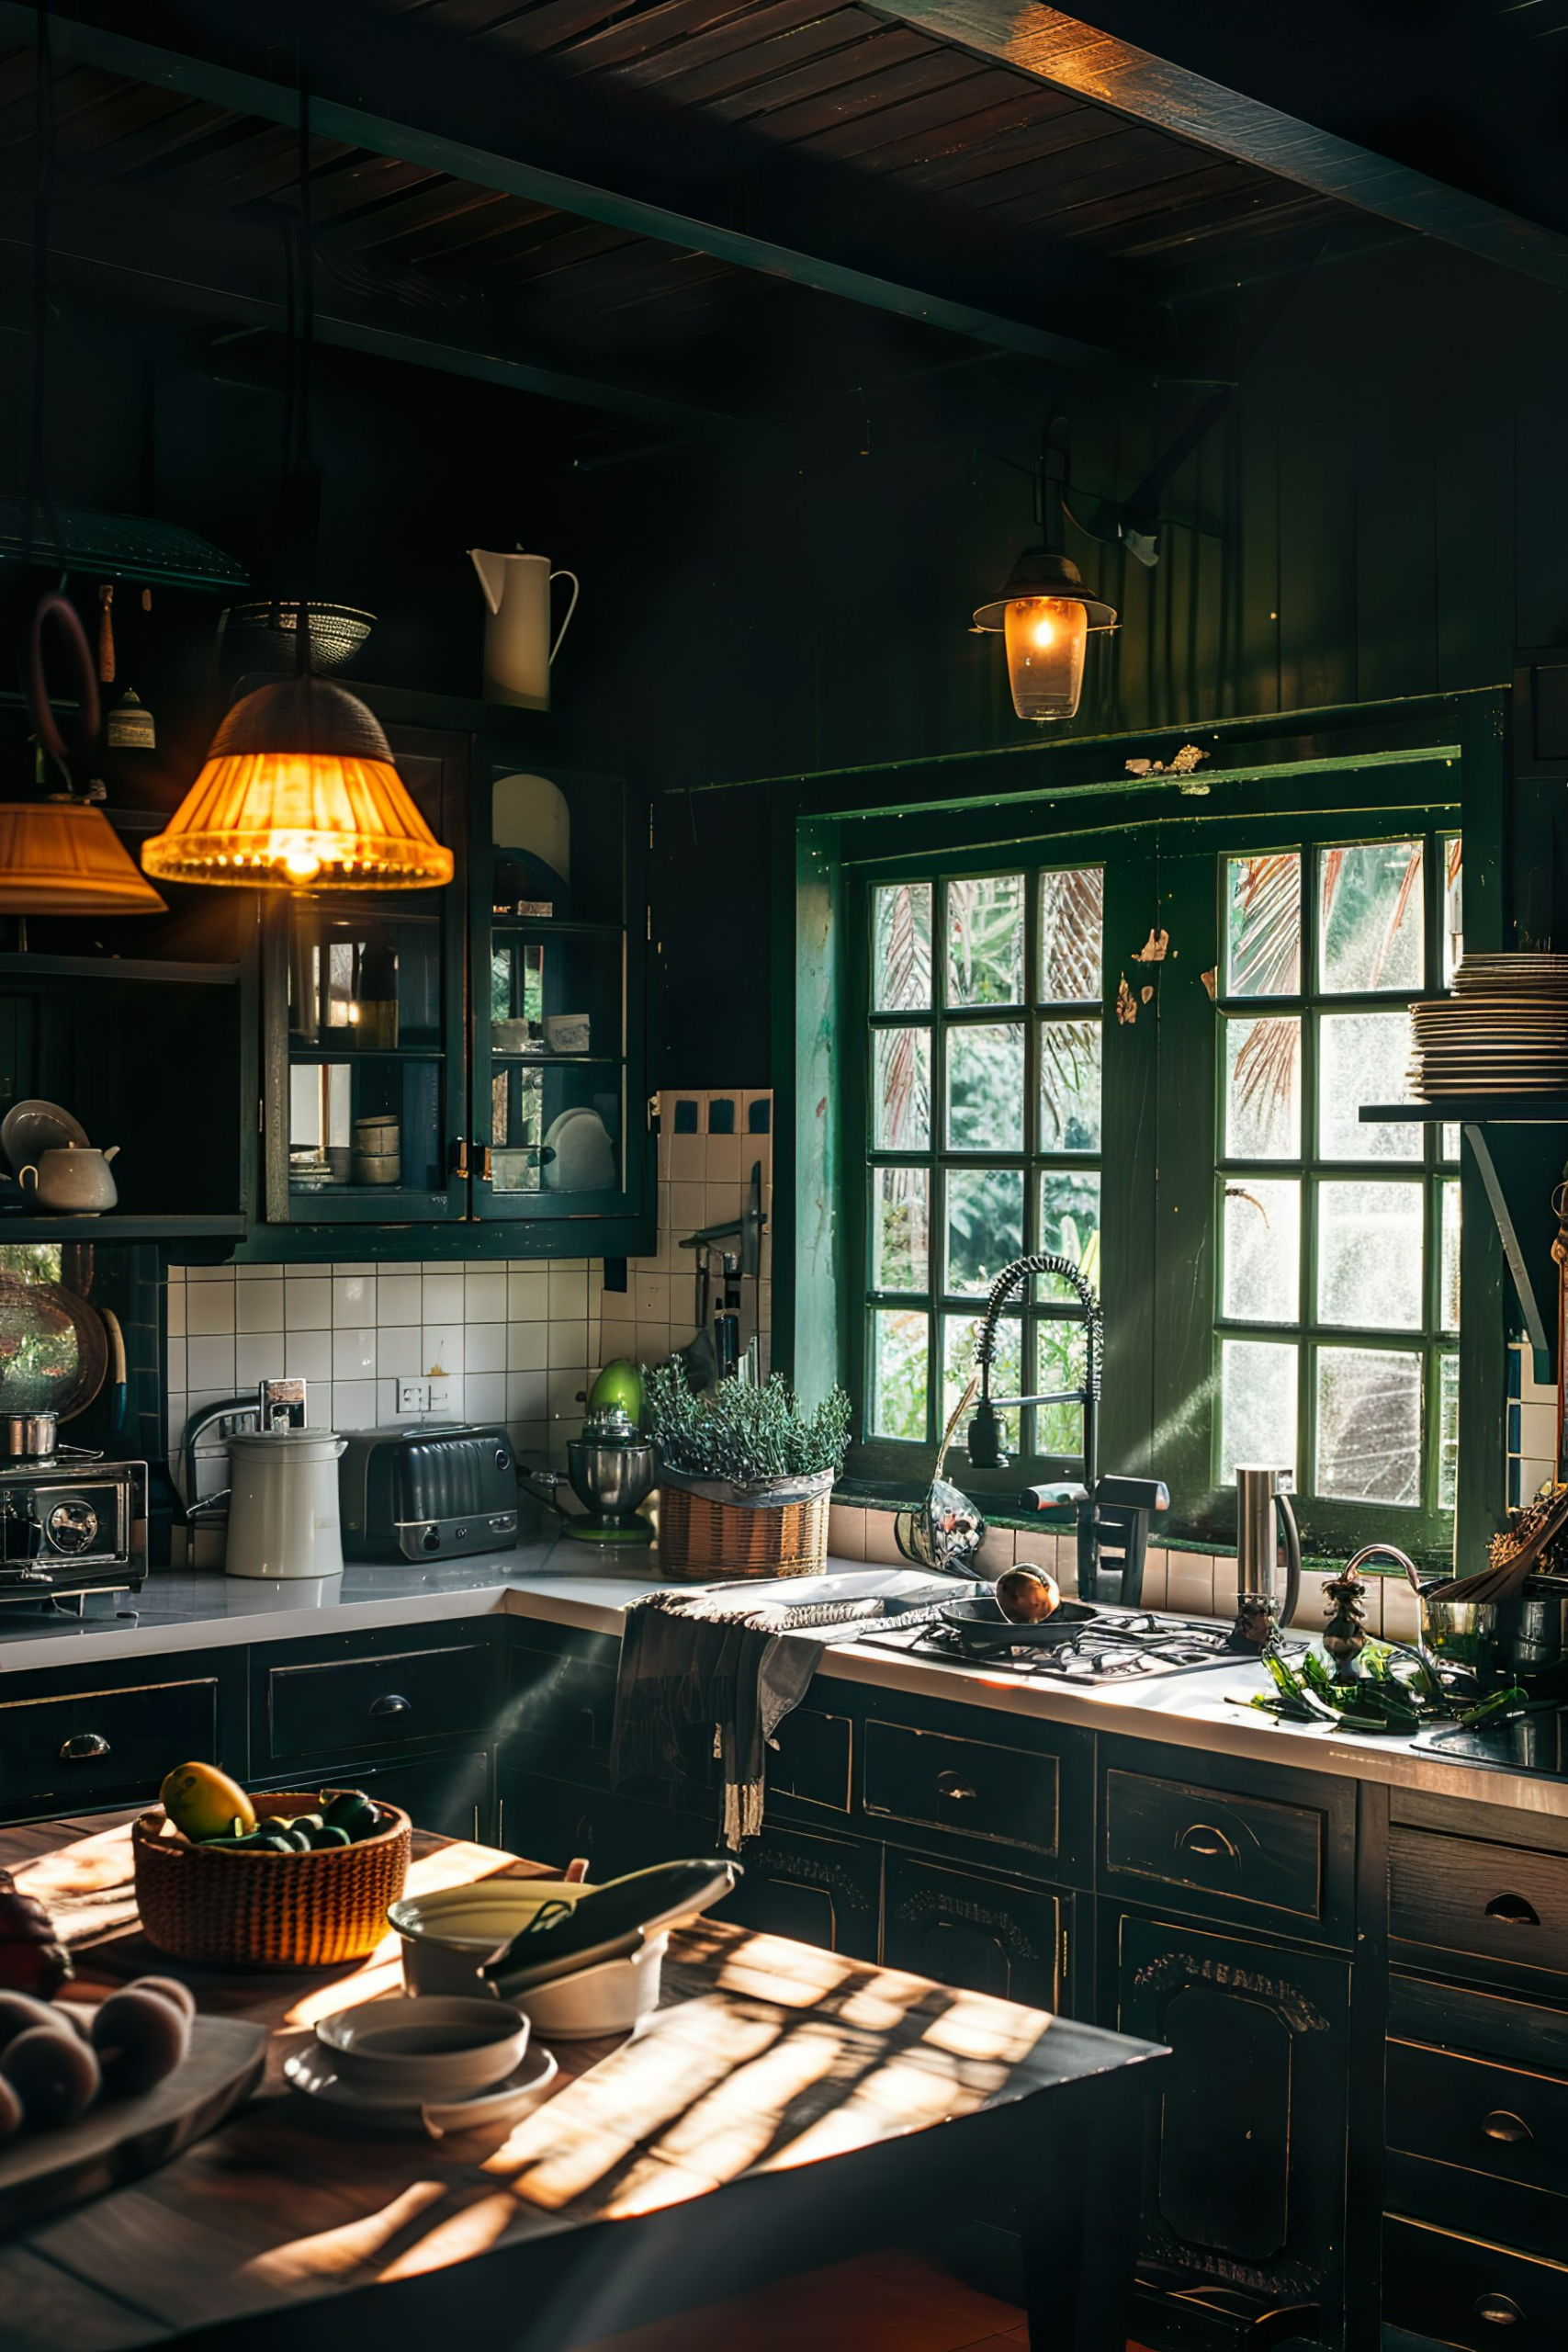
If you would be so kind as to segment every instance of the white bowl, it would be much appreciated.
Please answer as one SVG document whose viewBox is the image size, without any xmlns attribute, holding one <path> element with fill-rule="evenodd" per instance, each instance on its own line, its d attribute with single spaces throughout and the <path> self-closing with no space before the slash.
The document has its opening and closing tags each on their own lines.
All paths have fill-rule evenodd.
<svg viewBox="0 0 1568 2352">
<path fill-rule="evenodd" d="M 480 1972 L 547 1903 L 574 1903 L 591 1889 L 561 1880 L 488 1881 L 400 1899 L 389 1906 L 388 1918 L 402 1939 L 404 1979 L 412 1995 L 426 1996 L 469 1993 L 489 1985 Z M 657 2006 L 667 1934 L 660 1933 L 634 1955 L 605 1961 L 507 1997 L 546 2040 L 589 2038 L 628 2030 Z"/>
<path fill-rule="evenodd" d="M 453 2098 L 502 2081 L 519 2066 L 528 2044 L 531 2020 L 509 2004 L 479 1996 L 413 1999 L 406 1996 L 360 2003 L 319 2021 L 315 2039 L 331 2054 L 335 2074 L 346 2084 L 368 2096 L 393 2103 Z"/>
</svg>

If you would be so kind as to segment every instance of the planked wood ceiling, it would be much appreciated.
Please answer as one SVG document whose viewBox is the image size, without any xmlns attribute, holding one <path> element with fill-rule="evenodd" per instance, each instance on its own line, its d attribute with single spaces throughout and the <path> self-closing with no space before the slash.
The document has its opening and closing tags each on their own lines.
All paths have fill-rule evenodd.
<svg viewBox="0 0 1568 2352">
<path fill-rule="evenodd" d="M 1016 258 L 1021 304 L 1047 257 L 1118 268 L 1152 300 L 1302 266 L 1360 219 L 1348 209 L 859 9 L 814 0 L 362 0 L 370 52 L 378 17 L 436 32 L 502 86 L 529 61 L 545 60 L 587 102 L 601 89 L 637 102 L 649 132 L 679 156 L 683 130 L 695 122 L 743 135 L 761 160 L 787 149 L 924 200 L 934 220 L 1004 233 Z M 646 360 L 693 373 L 725 353 L 722 374 L 744 391 L 749 337 L 758 351 L 812 324 L 826 296 L 721 259 L 389 156 L 318 137 L 312 144 L 312 203 L 322 265 L 349 286 L 407 305 L 482 301 L 494 321 L 518 319 L 557 348 L 620 366 Z M 295 132 L 162 86 L 62 61 L 54 74 L 57 159 L 67 181 L 108 185 L 190 222 L 261 223 L 294 203 Z M 0 160 L 19 167 L 34 126 L 34 51 L 0 54 Z"/>
</svg>

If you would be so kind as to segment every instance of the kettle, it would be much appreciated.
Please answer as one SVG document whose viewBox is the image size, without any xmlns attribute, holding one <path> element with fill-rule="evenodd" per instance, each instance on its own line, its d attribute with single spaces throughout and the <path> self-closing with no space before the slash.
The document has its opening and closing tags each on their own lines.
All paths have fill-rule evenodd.
<svg viewBox="0 0 1568 2352">
<path fill-rule="evenodd" d="M 1300 1594 L 1302 1564 L 1299 1532 L 1290 1498 L 1294 1470 L 1284 1468 L 1238 1465 L 1235 1471 L 1237 1504 L 1237 1580 L 1239 1609 L 1235 1638 L 1259 1647 L 1293 1620 Z M 1279 1546 L 1282 1538 L 1285 1555 L 1285 1588 L 1282 1599 L 1280 1590 Z"/>
<path fill-rule="evenodd" d="M 229 1443 L 231 1479 L 225 1570 L 231 1576 L 270 1578 L 326 1577 L 339 1576 L 343 1568 L 338 1463 L 347 1444 L 344 1437 L 321 1429 L 283 1428 L 233 1437 Z"/>
<path fill-rule="evenodd" d="M 118 1187 L 108 1165 L 119 1150 L 118 1144 L 104 1149 L 69 1142 L 41 1152 L 38 1162 L 26 1164 L 18 1171 L 18 1182 L 26 1193 L 29 1177 L 38 1204 L 49 1212 L 92 1216 L 117 1206 Z"/>
<path fill-rule="evenodd" d="M 550 707 L 549 671 L 573 617 L 580 593 L 578 578 L 571 571 L 552 570 L 547 556 L 525 553 L 520 547 L 513 552 L 468 549 L 487 603 L 482 692 L 486 700 L 542 711 Z M 551 642 L 550 590 L 558 577 L 570 581 L 572 592 L 566 615 Z"/>
</svg>

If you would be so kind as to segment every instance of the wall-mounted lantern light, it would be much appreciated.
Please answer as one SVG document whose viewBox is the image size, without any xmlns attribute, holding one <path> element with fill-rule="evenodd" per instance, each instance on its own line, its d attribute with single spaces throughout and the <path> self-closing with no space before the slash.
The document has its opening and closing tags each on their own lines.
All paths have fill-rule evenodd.
<svg viewBox="0 0 1568 2352">
<path fill-rule="evenodd" d="M 1065 419 L 1053 418 L 1043 435 L 1038 492 L 1043 544 L 1025 548 L 1017 559 L 999 596 L 981 605 L 972 615 L 975 631 L 1003 633 L 1014 709 L 1021 718 L 1037 721 L 1066 720 L 1076 715 L 1080 698 L 1088 635 L 1115 627 L 1117 611 L 1086 587 L 1076 565 L 1061 550 L 1066 461 Z"/>
</svg>

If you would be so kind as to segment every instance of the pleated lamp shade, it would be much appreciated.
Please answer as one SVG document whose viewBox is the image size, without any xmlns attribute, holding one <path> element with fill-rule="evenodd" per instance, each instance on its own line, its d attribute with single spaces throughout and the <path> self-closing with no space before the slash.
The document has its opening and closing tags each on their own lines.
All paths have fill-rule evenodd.
<svg viewBox="0 0 1568 2352">
<path fill-rule="evenodd" d="M 39 800 L 0 804 L 0 913 L 78 916 L 163 913 L 166 903 L 144 879 L 99 807 L 66 800 Z"/>
<path fill-rule="evenodd" d="M 356 891 L 424 888 L 448 883 L 454 872 L 454 854 L 435 842 L 397 774 L 384 732 L 365 705 L 340 686 L 308 675 L 270 684 L 237 700 L 214 737 L 207 762 L 167 829 L 143 845 L 143 869 L 162 880 L 242 887 L 344 888 Z"/>
</svg>

